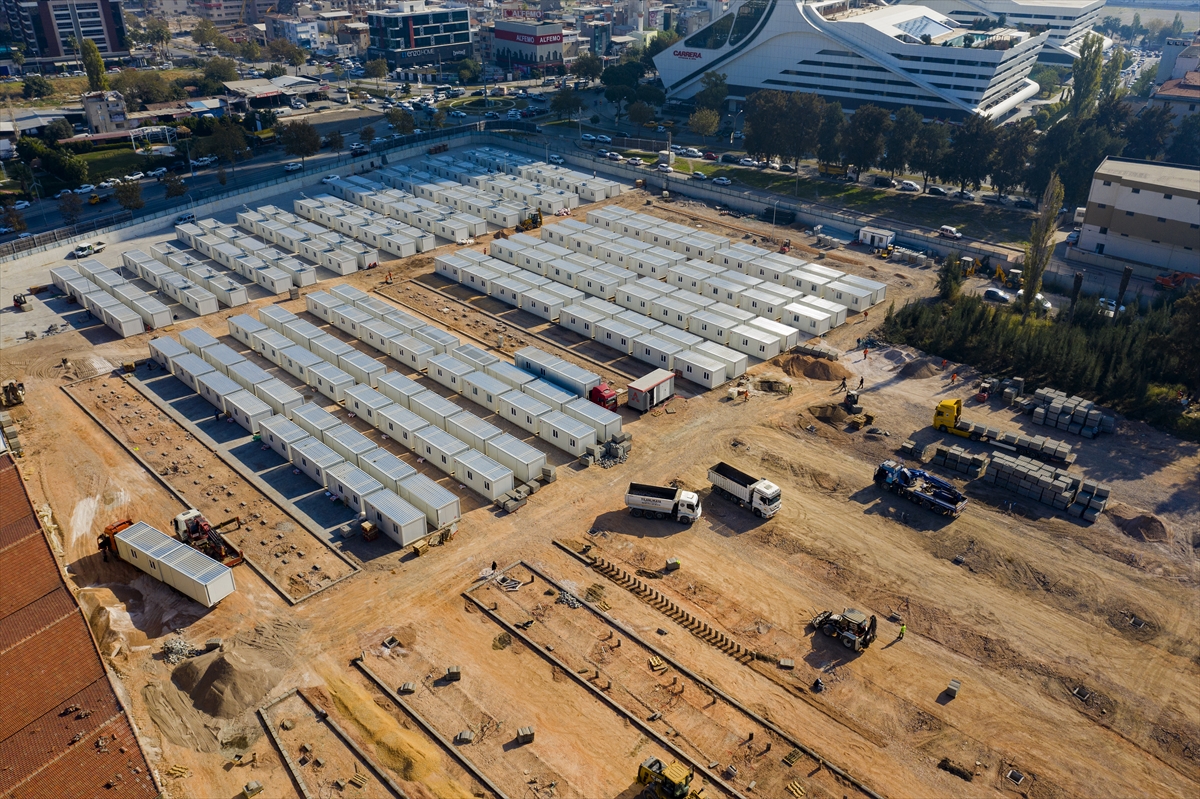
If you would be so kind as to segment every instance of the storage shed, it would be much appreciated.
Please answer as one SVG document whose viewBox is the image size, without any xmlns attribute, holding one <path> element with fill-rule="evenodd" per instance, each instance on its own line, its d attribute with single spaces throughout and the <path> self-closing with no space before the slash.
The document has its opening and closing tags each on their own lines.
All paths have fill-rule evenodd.
<svg viewBox="0 0 1200 799">
<path fill-rule="evenodd" d="M 302 471 L 323 488 L 328 488 L 327 470 L 345 462 L 343 458 L 323 443 L 315 438 L 296 443 L 291 449 L 291 461 L 294 466 Z"/>
<path fill-rule="evenodd" d="M 359 462 L 360 468 L 382 484 L 388 490 L 398 493 L 399 482 L 416 473 L 416 469 L 394 454 L 381 447 L 360 457 Z"/>
<path fill-rule="evenodd" d="M 414 434 L 429 426 L 428 421 L 407 408 L 395 404 L 380 411 L 381 421 L 379 427 L 380 432 L 411 450 L 415 450 L 417 445 Z"/>
<path fill-rule="evenodd" d="M 323 439 L 324 443 L 349 463 L 357 466 L 359 456 L 378 448 L 375 444 L 348 424 L 342 424 L 323 432 Z"/>
<path fill-rule="evenodd" d="M 367 520 L 375 524 L 381 532 L 400 546 L 409 546 L 427 535 L 427 521 L 425 513 L 399 497 L 394 489 L 385 489 L 372 493 L 362 499 Z"/>
<path fill-rule="evenodd" d="M 323 435 L 325 431 L 341 424 L 338 418 L 323 408 L 311 402 L 308 402 L 292 410 L 288 418 L 308 433 L 319 440 L 323 440 Z"/>
<path fill-rule="evenodd" d="M 358 467 L 346 462 L 326 470 L 329 482 L 328 488 L 336 496 L 341 499 L 346 506 L 359 513 L 364 511 L 364 498 L 368 495 L 383 489 L 383 484 Z"/>
<path fill-rule="evenodd" d="M 641 411 L 646 412 L 674 396 L 674 387 L 675 373 L 662 369 L 656 369 L 646 375 L 628 384 L 628 392 L 627 403 L 628 407 Z"/>
<path fill-rule="evenodd" d="M 455 456 L 454 471 L 455 477 L 470 488 L 491 501 L 512 490 L 514 486 L 514 473 L 510 468 L 499 463 L 476 449 L 468 449 Z"/>
<path fill-rule="evenodd" d="M 551 410 L 539 417 L 538 437 L 555 447 L 575 456 L 583 455 L 587 448 L 594 445 L 596 441 L 595 431 L 593 427 L 561 412 Z"/>
<path fill-rule="evenodd" d="M 168 337 L 159 337 L 149 341 L 149 352 L 152 359 L 165 369 L 171 370 L 173 359 L 189 353 L 188 349 L 176 339 Z"/>
<path fill-rule="evenodd" d="M 346 409 L 378 429 L 381 420 L 380 412 L 394 404 L 392 400 L 367 385 L 363 384 L 351 387 L 344 392 L 344 405 Z"/>
<path fill-rule="evenodd" d="M 354 378 L 336 366 L 330 363 L 312 367 L 309 371 L 309 381 L 308 385 L 327 397 L 337 402 L 343 402 L 345 391 L 355 385 Z"/>
<path fill-rule="evenodd" d="M 444 430 L 448 418 L 462 411 L 462 408 L 453 402 L 432 391 L 427 391 L 409 398 L 409 409 L 433 425 Z"/>
<path fill-rule="evenodd" d="M 236 590 L 233 573 L 230 568 L 143 522 L 138 522 L 114 536 L 117 555 L 123 560 L 172 587 L 210 609 Z"/>
<path fill-rule="evenodd" d="M 399 495 L 406 501 L 424 513 L 431 529 L 436 530 L 450 526 L 461 518 L 460 505 L 458 497 L 423 474 L 415 474 L 401 481 Z"/>
<path fill-rule="evenodd" d="M 295 445 L 312 437 L 310 433 L 294 422 L 283 416 L 273 415 L 259 422 L 258 431 L 262 441 L 288 462 L 291 462 L 291 448 Z M 293 415 L 300 410 L 295 409 Z"/>
</svg>

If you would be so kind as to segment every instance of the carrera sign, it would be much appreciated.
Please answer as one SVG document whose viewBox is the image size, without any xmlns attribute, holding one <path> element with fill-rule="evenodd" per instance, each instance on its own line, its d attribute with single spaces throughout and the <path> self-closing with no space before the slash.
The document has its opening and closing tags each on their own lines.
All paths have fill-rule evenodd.
<svg viewBox="0 0 1200 799">
<path fill-rule="evenodd" d="M 703 54 L 699 52 L 682 50 L 674 50 L 673 55 L 678 58 L 689 60 L 695 60 L 703 58 Z"/>
</svg>

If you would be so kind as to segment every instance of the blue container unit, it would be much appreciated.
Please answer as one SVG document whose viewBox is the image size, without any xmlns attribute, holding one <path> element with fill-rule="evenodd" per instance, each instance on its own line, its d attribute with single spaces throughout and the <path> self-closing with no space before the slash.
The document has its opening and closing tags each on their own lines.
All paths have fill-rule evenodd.
<svg viewBox="0 0 1200 799">
<path fill-rule="evenodd" d="M 514 361 L 519 368 L 558 386 L 580 397 L 587 397 L 592 389 L 598 386 L 601 381 L 600 376 L 558 357 L 533 347 L 525 347 L 514 354 Z"/>
</svg>

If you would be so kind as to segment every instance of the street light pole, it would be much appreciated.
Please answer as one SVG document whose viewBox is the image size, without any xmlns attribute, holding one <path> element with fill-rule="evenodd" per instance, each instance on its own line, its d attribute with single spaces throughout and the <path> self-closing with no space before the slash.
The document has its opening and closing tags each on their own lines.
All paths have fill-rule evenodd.
<svg viewBox="0 0 1200 799">
<path fill-rule="evenodd" d="M 730 144 L 732 147 L 735 132 L 737 127 L 736 123 L 738 118 L 744 113 L 744 109 L 737 113 L 734 117 L 734 122 L 731 130 L 730 137 Z"/>
</svg>

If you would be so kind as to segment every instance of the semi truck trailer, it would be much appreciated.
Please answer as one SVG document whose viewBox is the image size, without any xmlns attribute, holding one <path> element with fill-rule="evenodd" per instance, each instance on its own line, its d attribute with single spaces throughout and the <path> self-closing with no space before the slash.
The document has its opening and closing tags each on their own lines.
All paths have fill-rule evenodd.
<svg viewBox="0 0 1200 799">
<path fill-rule="evenodd" d="M 761 518 L 768 519 L 777 514 L 781 506 L 781 491 L 778 486 L 763 478 L 755 478 L 724 462 L 720 462 L 708 470 L 708 477 L 718 495 L 749 509 Z"/>
<path fill-rule="evenodd" d="M 702 507 L 697 493 L 676 488 L 635 483 L 631 483 L 625 498 L 626 504 L 632 516 L 661 519 L 670 518 L 688 525 L 702 517 Z"/>
</svg>

